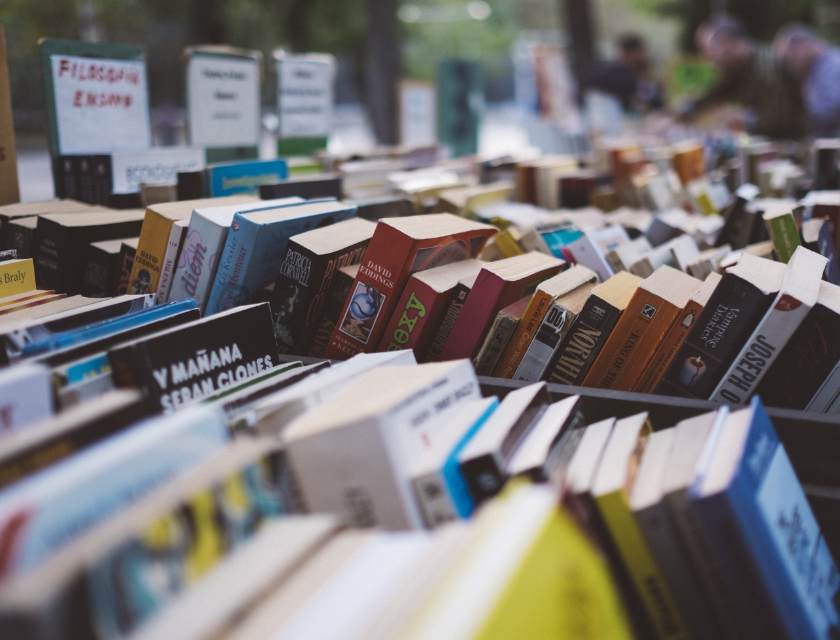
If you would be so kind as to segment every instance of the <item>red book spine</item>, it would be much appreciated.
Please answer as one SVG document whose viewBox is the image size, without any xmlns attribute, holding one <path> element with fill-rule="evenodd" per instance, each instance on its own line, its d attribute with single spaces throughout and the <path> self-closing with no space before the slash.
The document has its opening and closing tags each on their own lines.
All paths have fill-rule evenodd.
<svg viewBox="0 0 840 640">
<path fill-rule="evenodd" d="M 418 360 L 425 351 L 431 336 L 431 331 L 449 296 L 451 289 L 440 293 L 418 280 L 411 278 L 403 293 L 380 342 L 378 352 L 408 349 L 413 349 Z"/>
<path fill-rule="evenodd" d="M 516 301 L 519 297 L 506 295 L 506 282 L 495 274 L 486 269 L 482 269 L 469 295 L 441 354 L 441 361 L 445 361 L 466 358 L 472 359 L 496 313 L 502 308 Z M 506 301 L 510 296 L 514 299 Z"/>
</svg>

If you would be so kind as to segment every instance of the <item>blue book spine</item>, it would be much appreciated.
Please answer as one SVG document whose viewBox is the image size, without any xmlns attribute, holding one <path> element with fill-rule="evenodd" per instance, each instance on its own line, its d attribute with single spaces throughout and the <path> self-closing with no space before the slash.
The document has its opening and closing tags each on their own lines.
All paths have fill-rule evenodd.
<svg viewBox="0 0 840 640">
<path fill-rule="evenodd" d="M 241 214 L 236 213 L 226 242 L 205 310 L 205 316 L 207 316 L 245 304 L 255 297 L 244 285 L 244 276 L 250 261 L 254 255 L 254 250 L 262 225 L 256 225 Z"/>
<path fill-rule="evenodd" d="M 244 162 L 207 168 L 209 176 L 208 182 L 212 198 L 244 193 L 252 193 L 257 196 L 259 188 L 262 184 L 273 184 L 285 180 L 288 176 L 287 164 L 283 159 L 250 162 Z"/>
<path fill-rule="evenodd" d="M 69 385 L 96 377 L 111 370 L 110 363 L 106 352 L 84 360 L 68 368 L 66 374 L 67 384 Z"/>
<path fill-rule="evenodd" d="M 52 337 L 25 346 L 21 352 L 22 357 L 26 358 L 78 345 L 111 336 L 123 331 L 139 327 L 147 323 L 163 319 L 198 307 L 193 299 L 156 306 L 125 316 L 121 316 L 113 319 L 91 324 L 76 330 L 59 333 Z"/>
<path fill-rule="evenodd" d="M 451 497 L 459 516 L 466 519 L 472 514 L 475 504 L 469 492 L 466 481 L 461 472 L 457 457 L 470 440 L 478 431 L 498 406 L 498 399 L 494 398 L 491 404 L 464 436 L 450 454 L 443 467 L 443 475 Z"/>
</svg>

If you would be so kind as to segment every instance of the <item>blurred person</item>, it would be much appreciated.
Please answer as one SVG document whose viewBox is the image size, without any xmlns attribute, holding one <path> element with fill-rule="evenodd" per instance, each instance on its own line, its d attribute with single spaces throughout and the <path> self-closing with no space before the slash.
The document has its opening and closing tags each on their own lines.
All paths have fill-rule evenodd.
<svg viewBox="0 0 840 640">
<path fill-rule="evenodd" d="M 774 50 L 785 62 L 793 73 L 802 83 L 802 91 L 813 134 L 818 137 L 840 137 L 840 48 L 830 46 L 825 42 L 817 37 L 811 29 L 803 25 L 794 24 L 781 28 L 774 41 Z"/>
<path fill-rule="evenodd" d="M 617 39 L 618 56 L 614 61 L 602 64 L 591 73 L 586 81 L 586 88 L 610 95 L 619 101 L 625 113 L 641 113 L 664 106 L 661 87 L 649 78 L 649 61 L 647 48 L 643 39 L 635 34 L 624 34 Z"/>
<path fill-rule="evenodd" d="M 734 102 L 748 110 L 746 120 L 743 124 L 748 132 L 775 138 L 798 138 L 807 134 L 808 128 L 807 116 L 798 82 L 781 59 L 775 56 L 771 50 L 754 42 L 739 23 L 727 17 L 721 17 L 702 24 L 696 32 L 697 45 L 702 56 L 715 67 L 720 76 L 719 81 L 703 96 L 694 102 L 679 118 L 684 121 L 690 122 L 712 107 Z"/>
</svg>

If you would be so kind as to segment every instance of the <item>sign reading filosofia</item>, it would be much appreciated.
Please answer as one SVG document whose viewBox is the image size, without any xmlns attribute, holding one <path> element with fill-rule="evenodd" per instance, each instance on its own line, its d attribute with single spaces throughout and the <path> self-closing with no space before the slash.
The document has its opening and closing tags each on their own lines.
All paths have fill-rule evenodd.
<svg viewBox="0 0 840 640">
<path fill-rule="evenodd" d="M 280 122 L 279 138 L 323 138 L 330 136 L 332 121 L 334 64 L 331 56 L 321 55 L 287 55 L 278 58 L 278 110 Z"/>
<path fill-rule="evenodd" d="M 124 61 L 53 55 L 51 59 L 54 86 L 59 145 L 61 154 L 78 154 L 104 152 L 119 150 L 137 150 L 150 148 L 152 144 L 145 62 L 137 61 Z"/>
<path fill-rule="evenodd" d="M 258 146 L 260 141 L 260 62 L 255 59 L 236 59 L 217 56 L 193 55 L 189 61 L 187 71 L 190 143 L 197 146 L 217 147 Z"/>
</svg>

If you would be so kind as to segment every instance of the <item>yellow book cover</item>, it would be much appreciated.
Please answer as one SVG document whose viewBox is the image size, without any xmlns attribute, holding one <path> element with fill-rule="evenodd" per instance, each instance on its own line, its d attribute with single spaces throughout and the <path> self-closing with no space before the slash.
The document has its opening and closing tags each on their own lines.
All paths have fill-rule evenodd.
<svg viewBox="0 0 840 640">
<path fill-rule="evenodd" d="M 33 261 L 32 259 L 25 259 L 23 260 L 14 260 L 0 263 L 0 298 L 4 298 L 31 291 L 36 289 Z"/>
<path fill-rule="evenodd" d="M 525 253 L 510 230 L 505 230 L 498 234 L 495 239 L 495 244 L 505 259 L 514 257 Z"/>
</svg>

